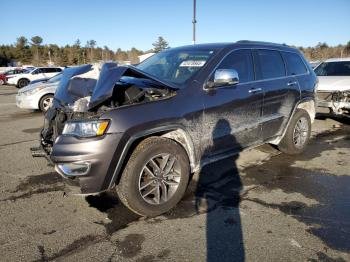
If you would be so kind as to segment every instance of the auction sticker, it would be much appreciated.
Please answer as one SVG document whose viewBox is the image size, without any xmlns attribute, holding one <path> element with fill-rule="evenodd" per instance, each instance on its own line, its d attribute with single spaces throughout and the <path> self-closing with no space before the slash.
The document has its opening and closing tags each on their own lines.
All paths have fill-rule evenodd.
<svg viewBox="0 0 350 262">
<path fill-rule="evenodd" d="M 188 61 L 183 61 L 180 65 L 180 67 L 202 67 L 205 63 L 207 61 L 199 60 L 186 60 Z"/>
</svg>

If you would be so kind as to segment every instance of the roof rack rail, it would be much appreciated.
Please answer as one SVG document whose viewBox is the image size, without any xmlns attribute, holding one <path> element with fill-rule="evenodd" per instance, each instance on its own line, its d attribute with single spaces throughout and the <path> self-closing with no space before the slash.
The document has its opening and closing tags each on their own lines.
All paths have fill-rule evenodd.
<svg viewBox="0 0 350 262">
<path fill-rule="evenodd" d="M 235 43 L 240 43 L 255 44 L 270 45 L 284 46 L 288 46 L 288 45 L 284 43 L 282 44 L 274 43 L 270 42 L 260 41 L 244 40 L 240 40 Z"/>
</svg>

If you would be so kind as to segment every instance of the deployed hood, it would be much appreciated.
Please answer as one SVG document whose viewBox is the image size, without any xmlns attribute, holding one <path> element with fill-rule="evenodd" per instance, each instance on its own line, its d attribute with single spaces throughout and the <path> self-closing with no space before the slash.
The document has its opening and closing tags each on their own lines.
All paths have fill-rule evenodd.
<svg viewBox="0 0 350 262">
<path fill-rule="evenodd" d="M 66 69 L 63 73 L 61 81 L 55 94 L 55 103 L 59 103 L 60 106 L 66 106 L 71 105 L 80 98 L 91 96 L 89 104 L 89 109 L 95 108 L 107 100 L 112 97 L 114 88 L 117 82 L 121 80 L 122 77 L 132 77 L 152 80 L 158 84 L 151 87 L 156 88 L 160 86 L 166 87 L 172 89 L 178 89 L 175 85 L 156 78 L 132 66 L 119 66 L 115 63 L 106 63 L 101 65 L 85 65 Z"/>
<path fill-rule="evenodd" d="M 318 91 L 343 91 L 350 90 L 350 76 L 318 76 L 319 82 L 318 87 Z"/>
</svg>

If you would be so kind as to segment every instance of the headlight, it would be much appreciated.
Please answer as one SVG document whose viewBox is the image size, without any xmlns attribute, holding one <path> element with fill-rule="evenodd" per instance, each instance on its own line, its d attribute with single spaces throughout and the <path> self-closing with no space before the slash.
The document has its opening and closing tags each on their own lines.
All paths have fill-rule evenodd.
<svg viewBox="0 0 350 262">
<path fill-rule="evenodd" d="M 81 137 L 91 137 L 104 135 L 106 131 L 109 123 L 109 120 L 92 120 L 90 121 L 74 121 L 66 122 L 62 133 L 64 135 L 69 135 Z"/>
<path fill-rule="evenodd" d="M 23 95 L 28 95 L 26 96 L 32 95 L 37 92 L 43 89 L 44 88 L 46 87 L 44 86 L 39 86 L 39 87 L 25 91 L 22 92 Z"/>
</svg>

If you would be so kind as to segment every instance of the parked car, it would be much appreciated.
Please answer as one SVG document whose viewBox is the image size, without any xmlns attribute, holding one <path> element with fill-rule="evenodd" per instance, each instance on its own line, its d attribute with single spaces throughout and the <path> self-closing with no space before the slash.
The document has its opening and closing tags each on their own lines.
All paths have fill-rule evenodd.
<svg viewBox="0 0 350 262">
<path fill-rule="evenodd" d="M 350 117 L 350 58 L 335 58 L 333 59 L 329 59 L 323 62 L 315 68 L 315 72 L 319 80 L 319 84 L 317 90 L 318 103 L 318 107 L 328 109 L 330 112 L 332 114 Z"/>
<path fill-rule="evenodd" d="M 33 110 L 39 109 L 45 113 L 51 105 L 53 100 L 54 94 L 61 79 L 63 73 L 60 73 L 55 76 L 47 80 L 43 81 L 37 82 L 33 84 L 32 83 L 19 90 L 16 96 L 16 103 L 17 107 L 24 109 L 35 109 Z"/>
<path fill-rule="evenodd" d="M 308 143 L 315 112 L 315 88 L 317 84 L 317 77 L 298 49 L 282 45 L 260 42 L 240 41 L 232 44 L 200 44 L 169 49 L 154 55 L 137 66 L 118 66 L 112 63 L 104 63 L 98 77 L 86 76 L 93 68 L 90 64 L 65 70 L 51 106 L 45 116 L 44 127 L 41 132 L 40 148 L 32 148 L 32 156 L 46 156 L 55 166 L 55 170 L 63 177 L 72 193 L 87 195 L 95 194 L 115 188 L 120 200 L 135 213 L 145 216 L 156 216 L 171 209 L 182 199 L 189 181 L 190 174 L 199 170 L 202 166 L 238 153 L 243 149 L 269 143 L 277 145 L 280 150 L 288 154 L 302 153 Z"/>
<path fill-rule="evenodd" d="M 12 85 L 16 85 L 18 88 L 22 88 L 30 83 L 30 81 L 40 79 L 53 77 L 54 76 L 61 72 L 62 72 L 63 69 L 59 67 L 38 67 L 29 72 L 29 73 L 17 75 L 8 80 L 8 83 Z"/>
<path fill-rule="evenodd" d="M 318 66 L 321 62 L 322 61 L 309 61 L 309 63 L 313 69 Z"/>
<path fill-rule="evenodd" d="M 0 85 L 2 85 L 6 84 L 9 78 L 13 77 L 18 74 L 21 74 L 29 72 L 25 69 L 12 69 L 10 70 L 9 70 L 1 74 L 0 75 Z"/>
</svg>

